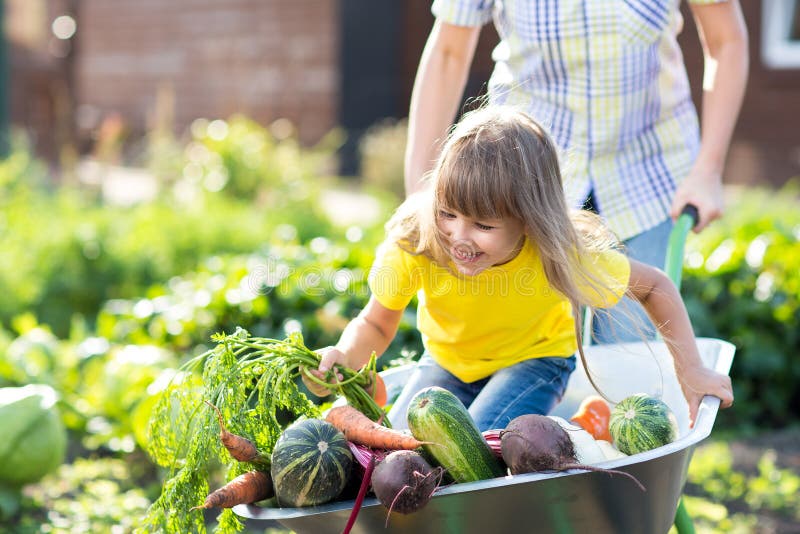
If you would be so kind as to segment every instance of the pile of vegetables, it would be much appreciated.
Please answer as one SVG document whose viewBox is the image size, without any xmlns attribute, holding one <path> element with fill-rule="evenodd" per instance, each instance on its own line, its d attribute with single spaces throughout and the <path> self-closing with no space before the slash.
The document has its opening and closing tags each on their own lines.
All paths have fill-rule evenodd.
<svg viewBox="0 0 800 534">
<path fill-rule="evenodd" d="M 161 393 L 151 418 L 149 454 L 171 472 L 159 498 L 150 508 L 140 531 L 204 532 L 203 509 L 221 508 L 217 531 L 241 531 L 241 521 L 229 509 L 236 505 L 260 502 L 268 506 L 311 507 L 339 498 L 352 498 L 355 487 L 359 487 L 345 533 L 350 532 L 366 494 L 371 490 L 389 512 L 413 513 L 426 505 L 444 480 L 457 484 L 522 473 L 579 469 L 618 473 L 637 481 L 629 474 L 592 465 L 662 445 L 675 438 L 667 429 L 675 419 L 662 402 L 640 394 L 624 400 L 612 410 L 600 397 L 587 398 L 570 422 L 554 416 L 526 415 L 513 419 L 505 429 L 480 432 L 461 401 L 448 391 L 434 386 L 418 392 L 408 407 L 409 431 L 391 429 L 379 404 L 385 403 L 385 387 L 376 370 L 374 357 L 359 371 L 339 367 L 326 383 L 307 371 L 319 366 L 320 356 L 306 347 L 299 333 L 282 340 L 254 337 L 240 328 L 232 334 L 214 336 L 218 346 L 190 360 L 176 374 L 172 384 Z M 326 411 L 309 399 L 298 386 L 301 375 L 327 387 L 340 398 Z M 216 461 L 228 467 L 228 483 L 209 494 L 209 470 Z"/>
<path fill-rule="evenodd" d="M 169 477 L 163 485 L 161 495 L 150 507 L 139 530 L 143 532 L 205 532 L 202 509 L 211 506 L 225 508 L 218 518 L 218 532 L 236 532 L 242 529 L 241 521 L 228 509 L 237 504 L 254 502 L 273 491 L 271 481 L 266 492 L 252 488 L 264 480 L 264 476 L 248 474 L 256 472 L 269 475 L 273 450 L 284 431 L 292 422 L 303 419 L 321 419 L 321 408 L 307 397 L 298 386 L 301 372 L 325 385 L 370 419 L 378 420 L 385 414 L 367 391 L 377 376 L 375 357 L 361 370 L 337 369 L 343 380 L 331 385 L 307 373 L 307 369 L 319 367 L 320 356 L 305 346 L 301 335 L 297 332 L 282 340 L 254 337 L 241 328 L 233 333 L 214 335 L 216 347 L 191 359 L 179 369 L 169 386 L 160 393 L 150 418 L 148 453 L 160 465 L 169 469 Z M 238 482 L 213 497 L 208 493 L 210 470 L 218 463 L 227 467 L 229 480 Z"/>
</svg>

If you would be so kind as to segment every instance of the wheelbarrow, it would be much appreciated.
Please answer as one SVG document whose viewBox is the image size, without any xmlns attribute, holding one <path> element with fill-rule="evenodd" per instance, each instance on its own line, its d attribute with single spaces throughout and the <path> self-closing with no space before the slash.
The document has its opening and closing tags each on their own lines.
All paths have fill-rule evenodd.
<svg viewBox="0 0 800 534">
<path fill-rule="evenodd" d="M 556 473 L 533 473 L 451 485 L 439 489 L 423 509 L 408 515 L 391 513 L 375 498 L 365 498 L 352 533 L 480 533 L 484 532 L 601 533 L 666 533 L 674 522 L 692 454 L 697 444 L 710 435 L 719 406 L 719 399 L 708 396 L 703 399 L 694 427 L 689 428 L 688 408 L 675 375 L 672 358 L 662 341 L 585 346 L 587 363 L 595 381 L 611 399 L 619 400 L 631 394 L 642 392 L 660 397 L 675 413 L 679 429 L 678 438 L 670 444 L 642 453 L 595 464 L 599 467 L 623 471 L 633 476 L 645 487 L 644 491 L 627 477 L 594 471 L 574 470 Z M 254 505 L 239 505 L 232 510 L 251 524 L 274 525 L 275 521 L 300 534 L 341 533 L 355 503 L 349 500 L 302 508 L 267 508 Z M 552 414 L 569 419 L 586 396 L 596 393 L 579 361 L 563 398 Z M 704 365 L 721 373 L 728 374 L 736 348 L 726 341 L 700 337 L 697 342 Z M 397 395 L 409 378 L 413 365 L 382 371 L 389 399 Z M 674 262 L 676 242 L 682 259 L 683 242 L 692 223 L 680 220 L 672 234 L 679 237 L 671 244 L 667 263 Z"/>
</svg>

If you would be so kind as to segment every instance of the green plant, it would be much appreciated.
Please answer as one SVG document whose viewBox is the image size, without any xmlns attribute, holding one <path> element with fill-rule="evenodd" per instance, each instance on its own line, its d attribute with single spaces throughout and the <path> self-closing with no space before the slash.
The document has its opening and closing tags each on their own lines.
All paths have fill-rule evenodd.
<svg viewBox="0 0 800 534">
<path fill-rule="evenodd" d="M 748 489 L 745 500 L 750 507 L 754 509 L 764 508 L 783 513 L 800 521 L 800 476 L 796 471 L 777 467 L 775 450 L 766 450 L 757 463 L 758 476 L 749 479 L 747 485 Z"/>
<path fill-rule="evenodd" d="M 798 185 L 791 183 L 779 192 L 753 189 L 743 190 L 734 195 L 725 217 L 688 241 L 682 292 L 698 335 L 726 339 L 736 345 L 737 351 L 731 372 L 736 400 L 735 409 L 720 412 L 719 422 L 726 425 L 782 426 L 796 419 L 800 409 L 800 391 L 795 387 L 800 379 L 800 366 L 796 365 L 795 356 L 800 350 L 800 213 L 797 209 Z"/>
<path fill-rule="evenodd" d="M 108 301 L 98 316 L 97 334 L 117 343 L 152 344 L 168 348 L 177 353 L 196 352 L 195 347 L 205 346 L 212 334 L 219 331 L 230 331 L 240 326 L 259 336 L 283 337 L 293 330 L 300 330 L 310 346 L 321 347 L 335 343 L 345 325 L 365 305 L 368 294 L 366 279 L 374 246 L 369 243 L 343 243 L 317 237 L 305 247 L 294 241 L 282 242 L 276 239 L 252 255 L 214 256 L 204 262 L 194 271 L 148 288 L 139 299 Z M 403 318 L 397 335 L 381 364 L 399 356 L 405 348 L 421 352 L 421 343 L 414 326 L 414 314 L 410 310 Z"/>
<path fill-rule="evenodd" d="M 185 151 L 185 162 L 178 186 L 188 190 L 198 189 L 213 192 L 221 191 L 233 197 L 265 204 L 265 208 L 285 204 L 287 199 L 292 203 L 314 198 L 319 191 L 319 177 L 328 174 L 334 152 L 342 142 L 342 133 L 334 129 L 314 147 L 303 147 L 297 138 L 295 128 L 285 119 L 280 119 L 267 128 L 241 115 L 235 115 L 226 120 L 196 120 L 191 127 L 192 138 Z"/>
<path fill-rule="evenodd" d="M 93 533 L 120 532 L 130 532 L 139 522 L 150 501 L 146 478 L 131 458 L 129 462 L 115 458 L 77 458 L 71 463 L 62 465 L 57 472 L 46 477 L 41 483 L 27 487 L 20 510 L 10 521 L 3 521 L 0 525 L 0 534 L 34 534 L 44 532 L 64 533 L 81 532 Z"/>
<path fill-rule="evenodd" d="M 14 134 L 12 141 L 12 147 L 9 155 L 0 160 L 0 191 L 2 195 L 0 199 L 0 206 L 4 206 L 7 199 L 13 195 L 25 194 L 48 183 L 48 177 L 47 168 L 44 162 L 35 159 L 31 152 L 29 144 L 25 137 Z"/>
<path fill-rule="evenodd" d="M 4 296 L 0 304 L 0 321 L 9 326 L 12 318 L 29 309 L 59 337 L 67 336 L 73 316 L 77 314 L 92 322 L 103 302 L 116 298 L 132 298 L 143 294 L 147 286 L 195 268 L 202 258 L 221 253 L 242 253 L 256 250 L 272 235 L 291 227 L 292 238 L 304 242 L 332 231 L 325 217 L 295 204 L 264 211 L 251 203 L 221 197 L 206 200 L 191 206 L 177 206 L 162 202 L 125 208 L 100 206 L 74 191 L 61 191 L 51 195 L 20 196 L 9 200 L 2 213 L 4 222 L 16 231 L 0 233 L 0 244 L 5 252 L 0 258 L 0 289 Z"/>
<path fill-rule="evenodd" d="M 702 497 L 723 506 L 715 509 L 719 521 L 729 519 L 727 510 L 744 510 L 754 513 L 771 514 L 793 521 L 800 520 L 800 477 L 794 470 L 778 467 L 776 463 L 776 454 L 774 450 L 768 449 L 762 451 L 754 472 L 745 472 L 734 468 L 734 459 L 730 444 L 720 441 L 713 441 L 698 448 L 689 467 L 687 478 L 687 493 L 698 499 Z M 700 506 L 690 506 L 690 511 L 695 515 L 692 509 Z M 711 509 L 706 505 L 705 510 Z"/>
<path fill-rule="evenodd" d="M 67 436 L 56 407 L 57 393 L 49 386 L 38 384 L 31 384 L 21 387 L 0 388 L 0 418 L 3 422 L 4 438 L 0 447 L 0 487 L 5 497 L 0 502 L 0 518 L 16 512 L 17 504 L 14 499 L 14 490 L 19 490 L 23 485 L 37 481 L 55 469 L 63 462 L 66 452 Z"/>
</svg>

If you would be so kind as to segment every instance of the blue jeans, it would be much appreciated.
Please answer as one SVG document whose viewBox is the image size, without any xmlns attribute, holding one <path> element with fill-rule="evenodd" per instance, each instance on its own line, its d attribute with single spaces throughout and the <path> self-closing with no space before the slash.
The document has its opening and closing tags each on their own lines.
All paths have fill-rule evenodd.
<svg viewBox="0 0 800 534">
<path fill-rule="evenodd" d="M 387 416 L 394 428 L 408 428 L 406 415 L 408 406 L 414 395 L 426 387 L 439 386 L 455 394 L 468 409 L 471 416 L 481 431 L 505 427 L 510 420 L 522 414 L 548 414 L 560 400 L 567 386 L 569 376 L 575 368 L 575 357 L 550 357 L 530 359 L 500 370 L 489 377 L 470 383 L 463 382 L 437 364 L 426 352 L 416 366 L 411 376 Z"/>
<path fill-rule="evenodd" d="M 639 303 L 625 296 L 616 306 L 607 310 L 596 310 L 592 325 L 593 329 L 594 343 L 602 344 L 656 339 L 656 329 Z M 655 227 L 631 238 L 624 242 L 627 255 L 631 258 L 660 269 L 664 268 L 666 256 L 666 251 L 673 224 L 673 220 L 669 219 Z"/>
</svg>

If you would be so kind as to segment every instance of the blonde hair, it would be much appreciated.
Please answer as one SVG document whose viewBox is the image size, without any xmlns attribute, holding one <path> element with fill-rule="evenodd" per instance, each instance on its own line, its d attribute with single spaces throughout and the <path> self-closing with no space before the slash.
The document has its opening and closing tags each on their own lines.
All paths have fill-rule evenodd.
<svg viewBox="0 0 800 534">
<path fill-rule="evenodd" d="M 430 183 L 424 192 L 410 198 L 387 224 L 388 236 L 410 253 L 425 255 L 444 267 L 451 263 L 435 218 L 440 210 L 453 210 L 476 220 L 513 218 L 523 223 L 526 235 L 538 251 L 548 283 L 571 303 L 579 349 L 582 359 L 581 308 L 597 301 L 586 290 L 599 296 L 610 293 L 602 280 L 581 262 L 588 252 L 596 252 L 617 247 L 618 242 L 597 216 L 588 212 L 569 209 L 565 197 L 556 147 L 542 127 L 525 112 L 500 106 L 488 106 L 465 114 L 451 132 L 428 179 Z"/>
</svg>

